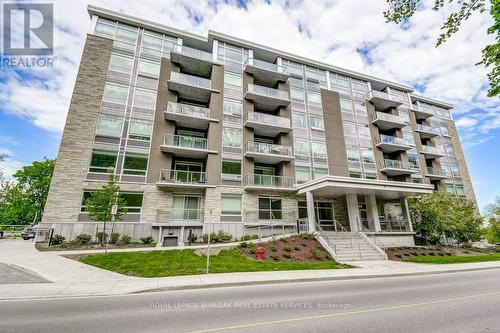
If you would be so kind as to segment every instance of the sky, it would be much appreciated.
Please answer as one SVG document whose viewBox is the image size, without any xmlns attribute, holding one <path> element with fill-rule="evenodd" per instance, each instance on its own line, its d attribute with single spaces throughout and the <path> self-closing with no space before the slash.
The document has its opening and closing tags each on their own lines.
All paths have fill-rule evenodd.
<svg viewBox="0 0 500 333">
<path fill-rule="evenodd" d="M 350 0 L 267 1 L 169 0 L 114 0 L 54 1 L 54 24 L 55 64 L 53 69 L 20 72 L 0 70 L 0 152 L 8 153 L 10 157 L 2 166 L 10 177 L 18 168 L 44 157 L 55 158 L 57 153 L 90 19 L 86 10 L 88 3 L 206 36 L 209 29 L 237 36 L 244 39 L 345 68 L 380 77 L 414 87 L 417 93 L 454 104 L 453 116 L 458 128 L 478 202 L 481 208 L 500 194 L 500 179 L 498 173 L 500 162 L 500 99 L 486 97 L 488 86 L 485 67 L 475 65 L 481 58 L 481 49 L 493 40 L 493 36 L 485 33 L 494 20 L 486 13 L 472 16 L 450 40 L 436 49 L 435 44 L 443 22 L 454 7 L 447 3 L 443 12 L 436 12 L 431 9 L 435 0 L 424 0 L 414 17 L 402 26 L 386 22 L 382 14 L 387 5 L 385 0 L 354 1 Z"/>
</svg>

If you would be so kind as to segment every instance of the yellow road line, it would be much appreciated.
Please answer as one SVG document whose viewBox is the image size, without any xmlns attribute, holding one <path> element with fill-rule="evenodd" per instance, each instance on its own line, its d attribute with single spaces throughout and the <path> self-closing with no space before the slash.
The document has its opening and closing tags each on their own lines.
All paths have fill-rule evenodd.
<svg viewBox="0 0 500 333">
<path fill-rule="evenodd" d="M 500 294 L 500 291 L 495 291 L 486 293 L 464 296 L 430 301 L 417 303 L 394 306 L 376 308 L 354 311 L 312 316 L 301 317 L 279 320 L 237 325 L 201 330 L 187 332 L 190 333 L 198 333 L 215 332 L 235 329 L 250 328 L 260 326 L 277 324 L 293 322 L 310 320 L 328 318 L 347 316 L 353 315 L 370 313 L 394 310 L 410 308 L 421 306 L 437 304 L 450 302 L 470 299 Z"/>
</svg>

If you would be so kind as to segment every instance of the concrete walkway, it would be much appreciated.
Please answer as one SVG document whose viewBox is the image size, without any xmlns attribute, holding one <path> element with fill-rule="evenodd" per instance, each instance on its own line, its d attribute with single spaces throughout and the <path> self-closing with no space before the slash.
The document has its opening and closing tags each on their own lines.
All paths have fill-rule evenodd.
<svg viewBox="0 0 500 333">
<path fill-rule="evenodd" d="M 447 273 L 469 270 L 500 269 L 500 261 L 464 264 L 442 265 L 419 264 L 402 262 L 386 261 L 355 262 L 351 264 L 360 267 L 351 269 L 294 271 L 210 274 L 174 277 L 154 278 L 142 278 L 126 276 L 97 268 L 60 256 L 57 252 L 39 252 L 33 248 L 33 242 L 18 240 L 0 240 L 0 262 L 15 265 L 34 272 L 53 283 L 11 284 L 0 284 L 0 299 L 44 298 L 53 297 L 101 295 L 113 295 L 152 290 L 164 290 L 202 288 L 211 287 L 308 281 L 336 280 L 432 274 Z"/>
</svg>

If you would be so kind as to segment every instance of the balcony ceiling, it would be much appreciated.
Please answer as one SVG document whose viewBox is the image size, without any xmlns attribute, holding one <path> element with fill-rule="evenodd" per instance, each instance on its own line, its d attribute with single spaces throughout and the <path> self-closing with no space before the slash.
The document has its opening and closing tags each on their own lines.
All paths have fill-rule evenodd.
<svg viewBox="0 0 500 333">
<path fill-rule="evenodd" d="M 390 153 L 392 153 L 400 151 L 406 151 L 412 148 L 410 146 L 402 144 L 389 143 L 383 142 L 378 142 L 376 146 L 380 148 L 383 152 Z"/>
<path fill-rule="evenodd" d="M 191 100 L 204 103 L 209 103 L 212 92 L 218 93 L 219 91 L 215 89 L 206 88 L 199 86 L 192 85 L 178 81 L 168 80 L 167 85 L 168 89 L 177 92 L 180 98 Z"/>
<path fill-rule="evenodd" d="M 266 69 L 250 64 L 246 64 L 244 69 L 246 73 L 252 74 L 254 77 L 254 82 L 257 84 L 266 84 L 275 85 L 279 82 L 286 82 L 290 76 L 288 74 L 276 71 Z"/>
<path fill-rule="evenodd" d="M 178 126 L 188 128 L 204 130 L 208 129 L 210 122 L 218 122 L 217 119 L 197 117 L 189 115 L 165 111 L 164 116 L 166 120 L 174 121 Z"/>
<path fill-rule="evenodd" d="M 183 72 L 202 77 L 207 78 L 211 77 L 212 68 L 216 63 L 195 57 L 190 55 L 184 54 L 173 49 L 170 54 L 170 60 L 174 63 L 179 64 Z"/>
</svg>

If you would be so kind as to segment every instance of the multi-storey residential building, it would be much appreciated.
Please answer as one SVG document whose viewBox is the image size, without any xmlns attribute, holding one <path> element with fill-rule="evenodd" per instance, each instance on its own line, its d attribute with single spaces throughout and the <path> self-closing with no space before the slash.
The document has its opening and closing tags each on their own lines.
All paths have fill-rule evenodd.
<svg viewBox="0 0 500 333">
<path fill-rule="evenodd" d="M 412 245 L 414 241 L 406 198 L 436 190 L 475 200 L 462 149 L 450 112 L 452 105 L 416 95 L 411 87 L 304 58 L 213 31 L 207 37 L 190 34 L 170 27 L 90 6 L 91 26 L 86 41 L 42 222 L 69 238 L 83 232 L 94 234 L 100 224 L 91 221 L 85 211 L 84 199 L 113 173 L 128 204 L 128 213 L 115 225 L 116 231 L 130 234 L 134 238 L 151 235 L 162 245 L 181 245 L 187 243 L 189 235 L 224 230 L 239 238 L 243 235 L 297 228 L 297 220 L 307 220 L 306 229 L 345 233 L 359 238 L 368 235 L 379 245 Z"/>
</svg>

